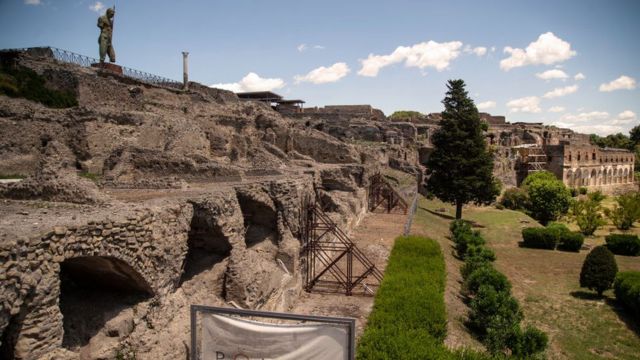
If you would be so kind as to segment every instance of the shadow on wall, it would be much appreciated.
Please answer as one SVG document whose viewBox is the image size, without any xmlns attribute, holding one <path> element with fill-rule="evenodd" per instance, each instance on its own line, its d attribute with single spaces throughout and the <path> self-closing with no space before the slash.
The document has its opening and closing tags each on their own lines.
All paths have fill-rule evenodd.
<svg viewBox="0 0 640 360">
<path fill-rule="evenodd" d="M 191 279 L 198 274 L 202 272 L 210 269 L 225 258 L 229 256 L 232 248 L 227 237 L 223 233 L 221 228 L 216 224 L 212 214 L 201 208 L 195 205 L 190 230 L 188 236 L 188 251 L 183 266 L 183 272 L 181 277 L 180 284 Z"/>
<path fill-rule="evenodd" d="M 145 280 L 130 266 L 124 261 L 111 257 L 90 256 L 68 259 L 61 263 L 60 281 L 60 309 L 63 316 L 63 347 L 71 350 L 75 350 L 88 344 L 92 337 L 96 335 L 110 319 L 114 318 L 122 311 L 148 298 L 154 293 Z"/>
</svg>

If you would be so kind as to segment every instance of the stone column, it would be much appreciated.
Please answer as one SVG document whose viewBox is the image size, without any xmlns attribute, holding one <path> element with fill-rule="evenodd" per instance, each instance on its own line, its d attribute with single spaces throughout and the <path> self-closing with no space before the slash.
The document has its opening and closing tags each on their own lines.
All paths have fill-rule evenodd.
<svg viewBox="0 0 640 360">
<path fill-rule="evenodd" d="M 184 90 L 188 90 L 188 56 L 189 52 L 183 52 L 185 51 L 182 52 L 183 58 L 183 86 Z"/>
</svg>

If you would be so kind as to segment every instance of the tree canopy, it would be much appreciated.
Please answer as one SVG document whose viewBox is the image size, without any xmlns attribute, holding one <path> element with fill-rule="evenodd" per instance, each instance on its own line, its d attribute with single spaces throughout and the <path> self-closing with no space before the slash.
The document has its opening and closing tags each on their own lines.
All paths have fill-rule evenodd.
<svg viewBox="0 0 640 360">
<path fill-rule="evenodd" d="M 461 218 L 463 205 L 472 202 L 479 204 L 488 204 L 494 201 L 500 190 L 499 182 L 493 177 L 493 158 L 486 145 L 479 114 L 474 102 L 469 97 L 463 80 L 449 80 L 447 86 L 448 90 L 443 102 L 445 109 L 442 113 L 441 127 L 433 134 L 432 141 L 435 149 L 426 164 L 428 177 L 427 190 L 443 201 L 452 203 L 456 205 L 456 218 Z"/>
</svg>

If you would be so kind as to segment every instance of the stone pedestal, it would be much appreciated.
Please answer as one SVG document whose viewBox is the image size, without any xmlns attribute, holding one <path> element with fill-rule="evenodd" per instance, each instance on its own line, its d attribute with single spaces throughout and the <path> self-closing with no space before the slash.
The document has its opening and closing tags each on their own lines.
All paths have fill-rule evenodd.
<svg viewBox="0 0 640 360">
<path fill-rule="evenodd" d="M 121 75 L 123 75 L 123 71 L 121 66 L 112 63 L 108 63 L 106 62 L 104 63 L 92 63 L 91 66 L 92 67 L 112 72 Z"/>
</svg>

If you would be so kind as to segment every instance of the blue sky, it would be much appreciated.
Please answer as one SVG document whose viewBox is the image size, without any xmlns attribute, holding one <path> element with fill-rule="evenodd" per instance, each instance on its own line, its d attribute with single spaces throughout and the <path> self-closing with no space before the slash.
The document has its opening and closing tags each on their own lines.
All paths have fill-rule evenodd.
<svg viewBox="0 0 640 360">
<path fill-rule="evenodd" d="M 543 122 L 601 134 L 625 132 L 639 123 L 640 95 L 637 83 L 640 79 L 640 1 L 545 1 L 326 1 L 259 1 L 91 0 L 0 0 L 0 48 L 49 45 L 96 57 L 98 30 L 95 19 L 108 7 L 116 4 L 114 44 L 119 64 L 179 80 L 181 76 L 181 50 L 190 51 L 190 78 L 201 83 L 239 90 L 270 89 L 287 97 L 304 99 L 310 107 L 331 104 L 371 104 L 389 114 L 396 110 L 441 111 L 446 81 L 453 78 L 462 78 L 475 101 L 485 111 L 498 115 L 506 115 L 509 121 Z"/>
</svg>

